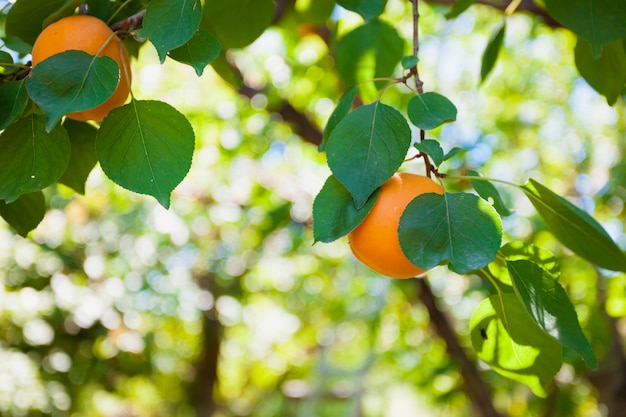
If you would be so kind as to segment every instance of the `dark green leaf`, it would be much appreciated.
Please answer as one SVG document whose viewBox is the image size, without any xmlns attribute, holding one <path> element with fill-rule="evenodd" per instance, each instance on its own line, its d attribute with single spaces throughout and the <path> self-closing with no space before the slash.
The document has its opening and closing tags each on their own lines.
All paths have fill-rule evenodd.
<svg viewBox="0 0 626 417">
<path fill-rule="evenodd" d="M 434 92 L 428 92 L 423 94 L 414 96 L 409 100 L 407 111 L 409 118 L 414 125 L 423 130 L 429 130 L 437 127 L 444 123 L 456 120 L 457 112 L 456 106 L 446 97 Z"/>
<path fill-rule="evenodd" d="M 470 7 L 470 6 L 474 4 L 476 0 L 457 0 L 453 5 L 449 11 L 445 14 L 446 19 L 452 19 L 457 17 Z"/>
<path fill-rule="evenodd" d="M 166 103 L 158 101 L 133 101 L 128 104 L 113 110 L 103 121 L 96 138 L 96 151 L 102 168 L 106 175 L 119 185 L 135 192 L 154 196 L 165 208 L 169 207 L 171 191 L 179 184 L 189 171 L 193 154 L 195 138 L 193 130 L 187 119 L 175 109 Z"/>
<path fill-rule="evenodd" d="M 388 77 L 392 75 L 394 70 L 404 55 L 404 42 L 398 33 L 396 29 L 381 21 L 376 20 L 358 27 L 344 36 L 339 42 L 336 53 L 336 63 L 337 69 L 343 81 L 349 86 L 353 86 L 360 82 L 368 81 L 373 78 Z"/>
<path fill-rule="evenodd" d="M 337 4 L 338 4 L 348 10 L 354 11 L 362 16 L 365 21 L 370 21 L 375 18 L 379 16 L 384 10 L 387 0 L 337 0 Z"/>
<path fill-rule="evenodd" d="M 85 0 L 66 0 L 63 6 L 47 17 L 43 22 L 43 27 L 46 27 L 51 24 L 64 17 L 70 16 L 75 13 L 76 8 L 80 6 Z"/>
<path fill-rule="evenodd" d="M 8 64 L 12 64 L 14 63 L 12 55 L 5 51 L 0 50 L 0 71 L 1 69 L 0 74 L 6 74 L 11 73 L 15 71 L 16 67 L 12 65 L 6 65 Z"/>
<path fill-rule="evenodd" d="M 372 193 L 394 174 L 403 162 L 409 148 L 411 139 L 411 132 L 403 116 L 393 108 L 377 101 L 371 104 L 357 108 L 340 121 L 330 135 L 326 149 L 328 164 L 335 177 L 348 189 L 355 201 L 357 208 L 362 208 Z"/>
<path fill-rule="evenodd" d="M 230 84 L 236 89 L 243 87 L 243 81 L 241 78 L 240 74 L 236 73 L 226 58 L 223 48 L 218 56 L 211 64 L 214 70 L 222 79 Z"/>
<path fill-rule="evenodd" d="M 503 43 L 506 27 L 505 21 L 503 21 L 490 39 L 482 56 L 481 73 L 481 83 L 484 82 L 487 77 L 495 65 L 498 55 Z"/>
<path fill-rule="evenodd" d="M 66 119 L 63 124 L 69 136 L 71 148 L 71 154 L 68 166 L 59 181 L 81 194 L 85 194 L 85 183 L 90 173 L 97 163 L 97 158 L 95 146 L 95 141 L 97 130 L 94 126 L 88 123 L 75 121 L 70 119 Z"/>
<path fill-rule="evenodd" d="M 419 151 L 428 155 L 436 166 L 438 166 L 443 162 L 444 154 L 443 150 L 439 142 L 435 140 L 429 139 L 419 142 L 415 143 L 414 147 L 419 150 Z"/>
<path fill-rule="evenodd" d="M 563 364 L 562 346 L 540 329 L 526 311 L 515 294 L 507 293 L 492 296 L 482 302 L 474 313 L 470 321 L 470 327 L 472 344 L 478 357 L 500 374 L 515 381 L 526 384 L 538 396 L 547 397 L 546 387 L 551 381 Z"/>
<path fill-rule="evenodd" d="M 26 237 L 31 230 L 35 229 L 44 217 L 46 209 L 44 194 L 40 191 L 30 193 L 21 195 L 17 200 L 9 204 L 0 199 L 0 216 L 12 227 L 16 230 L 19 235 Z"/>
<path fill-rule="evenodd" d="M 338 123 L 346 117 L 349 113 L 357 93 L 357 88 L 353 87 L 344 94 L 337 105 L 337 106 L 331 115 L 324 129 L 322 142 L 317 149 L 321 152 L 325 150 L 328 139 L 331 133 Z"/>
<path fill-rule="evenodd" d="M 81 51 L 71 50 L 54 55 L 38 64 L 32 71 L 26 83 L 26 87 L 30 97 L 45 112 L 47 119 L 46 126 L 48 130 L 52 129 L 65 114 L 80 111 L 91 109 L 105 102 L 114 92 L 120 79 L 120 70 L 115 60 L 107 56 L 96 57 Z"/>
<path fill-rule="evenodd" d="M 506 261 L 510 261 L 525 260 L 530 261 L 545 270 L 553 277 L 557 280 L 560 275 L 560 267 L 557 259 L 554 254 L 547 250 L 536 246 L 530 243 L 515 241 L 513 242 L 509 242 L 500 249 L 500 253 L 505 257 Z"/>
<path fill-rule="evenodd" d="M 418 64 L 419 58 L 413 55 L 409 55 L 411 56 L 406 56 L 402 58 L 401 63 L 403 68 L 405 69 L 409 69 L 414 67 Z"/>
<path fill-rule="evenodd" d="M 169 56 L 175 60 L 192 66 L 198 76 L 202 76 L 205 67 L 219 56 L 221 49 L 221 45 L 216 37 L 204 30 L 201 29 L 184 45 L 169 52 Z"/>
<path fill-rule="evenodd" d="M 458 154 L 459 152 L 464 151 L 464 149 L 457 147 L 455 147 L 453 148 L 445 154 L 443 160 L 446 161 L 452 158 Z"/>
<path fill-rule="evenodd" d="M 28 43 L 24 41 L 20 38 L 16 36 L 8 36 L 4 38 L 5 46 L 13 51 L 26 55 L 26 54 L 30 54 L 32 50 L 32 46 Z"/>
<path fill-rule="evenodd" d="M 185 44 L 193 37 L 199 27 L 202 16 L 202 6 L 200 0 L 152 0 L 148 5 L 143 23 L 143 27 L 149 39 L 155 47 L 162 63 L 164 61 L 168 52 Z"/>
<path fill-rule="evenodd" d="M 315 241 L 330 242 L 345 236 L 360 224 L 371 210 L 379 196 L 379 192 L 375 192 L 361 209 L 357 209 L 349 192 L 335 177 L 331 175 L 326 182 L 314 201 L 313 208 L 313 214 L 314 224 L 313 229 Z"/>
<path fill-rule="evenodd" d="M 531 179 L 522 189 L 545 222 L 548 229 L 559 241 L 575 253 L 602 268 L 618 271 L 626 271 L 626 256 L 597 221 L 585 212 L 539 183 Z"/>
<path fill-rule="evenodd" d="M 500 247 L 502 232 L 501 221 L 493 207 L 484 200 L 475 195 L 467 193 L 445 193 L 441 195 L 433 193 L 421 194 L 407 206 L 400 220 L 399 231 L 400 244 L 407 258 L 416 265 L 424 269 L 429 269 L 449 260 L 449 269 L 460 274 L 464 274 L 484 267 L 494 259 Z"/>
<path fill-rule="evenodd" d="M 7 15 L 6 26 L 6 36 L 14 36 L 19 38 L 30 45 L 33 45 L 37 37 L 43 28 L 43 23 L 46 18 L 58 10 L 65 4 L 66 0 L 21 0 L 13 4 Z"/>
<path fill-rule="evenodd" d="M 336 6 L 335 0 L 314 0 L 316 1 L 305 2 L 301 2 L 296 5 L 296 8 L 300 21 L 309 23 L 315 25 L 322 25 L 326 23 Z"/>
<path fill-rule="evenodd" d="M 573 350 L 580 354 L 590 368 L 597 369 L 597 361 L 594 353 L 579 324 L 576 312 L 567 294 L 555 278 L 547 271 L 536 264 L 527 260 L 507 261 L 507 265 L 515 291 L 527 311 L 540 328 L 564 346 Z"/>
<path fill-rule="evenodd" d="M 502 216 L 510 216 L 512 213 L 506 206 L 499 192 L 491 182 L 484 180 L 470 180 L 471 185 L 482 198 L 491 202 L 498 213 Z M 481 177 L 478 173 L 472 170 L 468 171 L 468 176 Z"/>
<path fill-rule="evenodd" d="M 591 45 L 586 41 L 579 39 L 576 45 L 575 52 L 575 62 L 578 70 L 583 77 L 589 84 L 593 88 L 599 93 L 605 96 L 609 105 L 614 105 L 626 83 L 626 49 L 623 41 L 619 40 L 606 45 L 602 49 L 602 53 L 599 59 L 595 59 L 592 52 Z"/>
<path fill-rule="evenodd" d="M 9 82 L 0 85 L 0 130 L 3 130 L 17 119 L 23 111 L 28 99 L 28 96 L 24 85 L 24 81 L 19 81 Z"/>
<path fill-rule="evenodd" d="M 626 37 L 626 2 L 619 0 L 545 0 L 545 5 L 550 15 L 556 20 L 590 43 L 595 57 L 599 59 L 601 52 L 601 46 Z"/>
<path fill-rule="evenodd" d="M 8 126 L 0 136 L 0 167 L 0 198 L 8 203 L 15 201 L 21 195 L 40 190 L 56 182 L 66 169 L 70 156 L 70 146 L 68 136 L 65 130 L 59 125 L 47 133 L 45 127 L 45 116 L 30 114 Z"/>
<path fill-rule="evenodd" d="M 260 36 L 271 23 L 274 17 L 275 4 L 273 0 L 207 0 L 204 5 L 205 11 L 202 24 L 205 29 L 216 35 L 225 49 L 240 48 L 248 45 Z"/>
</svg>

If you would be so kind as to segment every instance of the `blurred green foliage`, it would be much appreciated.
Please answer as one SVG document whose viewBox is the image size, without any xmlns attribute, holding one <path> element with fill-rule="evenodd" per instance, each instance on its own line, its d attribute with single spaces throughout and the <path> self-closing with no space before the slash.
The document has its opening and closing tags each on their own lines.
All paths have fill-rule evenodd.
<svg viewBox="0 0 626 417">
<path fill-rule="evenodd" d="M 199 140 L 190 174 L 175 191 L 169 212 L 147 197 L 132 194 L 112 184 L 97 167 L 90 176 L 84 197 L 61 185 L 45 192 L 51 208 L 41 225 L 25 240 L 1 225 L 0 240 L 0 414 L 10 416 L 247 416 L 258 417 L 369 416 L 468 416 L 469 408 L 458 367 L 446 353 L 445 343 L 430 329 L 427 311 L 418 301 L 414 280 L 394 281 L 371 273 L 354 260 L 345 241 L 312 244 L 311 203 L 329 174 L 322 154 L 301 139 L 274 109 L 285 99 L 321 129 L 343 92 L 331 53 L 335 39 L 328 42 L 303 22 L 307 2 L 297 1 L 296 12 L 245 49 L 229 52 L 248 85 L 258 91 L 250 98 L 239 93 L 210 70 L 197 80 L 192 69 L 170 61 L 161 66 L 155 53 L 144 47 L 133 65 L 136 97 L 167 101 L 188 116 Z M 434 131 L 446 151 L 458 146 L 466 151 L 442 165 L 442 173 L 477 169 L 484 175 L 522 184 L 531 175 L 595 215 L 622 246 L 626 243 L 623 230 L 625 187 L 622 153 L 626 120 L 623 98 L 612 108 L 578 76 L 573 61 L 574 36 L 562 29 L 552 29 L 521 13 L 510 18 L 499 59 L 488 79 L 480 88 L 480 56 L 501 15 L 487 7 L 474 7 L 453 20 L 444 20 L 444 7 L 421 6 L 420 71 L 426 90 L 444 93 L 459 109 L 457 122 Z M 504 219 L 507 239 L 527 239 L 558 254 L 563 267 L 560 281 L 573 301 L 583 328 L 601 362 L 612 340 L 597 289 L 606 297 L 606 313 L 617 322 L 623 339 L 626 332 L 626 275 L 602 273 L 564 250 L 550 234 L 535 231 L 539 221 L 524 196 L 502 188 L 502 195 L 516 213 Z M 603 414 L 583 363 L 574 352 L 565 351 L 566 361 L 547 399 L 537 399 L 526 389 L 482 367 L 481 373 L 493 391 L 496 407 L 509 416 L 599 416 Z M 442 309 L 451 316 L 462 346 L 470 350 L 468 323 L 471 313 L 493 289 L 478 277 L 457 275 L 435 268 L 428 277 Z M 408 1 L 390 0 L 382 18 L 409 40 L 411 27 Z M 333 22 L 342 34 L 360 22 L 356 14 L 336 9 Z M 405 109 L 411 94 L 398 86 L 386 91 L 384 101 Z M 205 366 L 211 354 L 219 354 L 216 373 Z"/>
</svg>

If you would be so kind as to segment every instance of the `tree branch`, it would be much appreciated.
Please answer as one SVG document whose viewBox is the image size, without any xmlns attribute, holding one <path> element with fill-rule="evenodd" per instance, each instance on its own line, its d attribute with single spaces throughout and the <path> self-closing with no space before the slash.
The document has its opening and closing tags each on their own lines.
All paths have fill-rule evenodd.
<svg viewBox="0 0 626 417">
<path fill-rule="evenodd" d="M 481 417 L 501 417 L 494 407 L 489 389 L 481 377 L 475 365 L 468 357 L 463 349 L 459 344 L 454 330 L 444 312 L 439 309 L 436 303 L 436 299 L 428 283 L 425 278 L 418 278 L 416 279 L 420 301 L 427 308 L 430 318 L 430 322 L 436 332 L 445 342 L 447 347 L 447 351 L 450 356 L 458 365 L 464 381 L 464 387 L 470 401 L 476 414 Z"/>
</svg>

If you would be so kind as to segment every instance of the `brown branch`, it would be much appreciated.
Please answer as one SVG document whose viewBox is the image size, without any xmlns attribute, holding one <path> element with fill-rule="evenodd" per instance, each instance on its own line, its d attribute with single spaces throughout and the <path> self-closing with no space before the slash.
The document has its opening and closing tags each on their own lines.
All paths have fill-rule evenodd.
<svg viewBox="0 0 626 417">
<path fill-rule="evenodd" d="M 501 417 L 494 407 L 491 395 L 487 386 L 481 377 L 475 365 L 468 357 L 459 343 L 454 330 L 446 315 L 437 306 L 435 296 L 425 278 L 418 278 L 416 279 L 420 301 L 427 308 L 430 318 L 430 322 L 439 336 L 445 341 L 448 353 L 452 360 L 458 364 L 464 383 L 465 390 L 476 414 L 481 417 Z"/>
</svg>

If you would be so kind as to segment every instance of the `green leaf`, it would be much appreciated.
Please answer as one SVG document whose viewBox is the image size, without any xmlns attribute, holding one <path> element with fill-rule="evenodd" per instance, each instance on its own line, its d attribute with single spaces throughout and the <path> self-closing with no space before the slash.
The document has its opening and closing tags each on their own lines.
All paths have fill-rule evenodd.
<svg viewBox="0 0 626 417">
<path fill-rule="evenodd" d="M 590 44 L 579 38 L 575 48 L 575 61 L 577 69 L 583 77 L 589 84 L 593 88 L 599 93 L 605 96 L 609 105 L 614 105 L 621 94 L 622 90 L 626 84 L 626 52 L 625 41 L 619 40 L 606 45 L 602 49 L 602 53 L 599 59 L 595 59 Z"/>
<path fill-rule="evenodd" d="M 597 369 L 597 361 L 594 353 L 580 326 L 576 312 L 567 294 L 555 278 L 547 271 L 531 261 L 525 260 L 507 261 L 507 265 L 515 291 L 527 311 L 540 328 L 564 346 L 573 350 L 580 354 L 590 368 Z"/>
<path fill-rule="evenodd" d="M 23 80 L 0 84 L 0 130 L 4 129 L 16 120 L 20 115 L 24 109 L 28 100 L 28 96 L 24 85 L 25 81 Z"/>
<path fill-rule="evenodd" d="M 440 166 L 444 159 L 444 153 L 439 142 L 435 140 L 431 139 L 427 139 L 420 142 L 416 142 L 413 146 L 421 152 L 427 154 L 432 160 L 435 166 Z"/>
<path fill-rule="evenodd" d="M 169 52 L 169 56 L 176 61 L 187 64 L 193 67 L 197 75 L 201 76 L 206 66 L 218 57 L 221 51 L 221 45 L 218 39 L 210 33 L 201 29 L 184 45 Z"/>
<path fill-rule="evenodd" d="M 574 32 L 577 36 L 586 40 L 590 43 L 595 57 L 599 59 L 601 52 L 601 46 L 626 37 L 626 2 L 619 0 L 545 0 L 545 5 L 549 14 L 560 23 Z"/>
<path fill-rule="evenodd" d="M 481 83 L 485 81 L 487 77 L 495 65 L 504 39 L 506 28 L 506 26 L 504 19 L 489 41 L 483 54 L 481 68 Z"/>
<path fill-rule="evenodd" d="M 32 50 L 32 46 L 28 43 L 24 41 L 20 38 L 16 36 L 7 36 L 4 40 L 5 46 L 11 50 L 25 55 L 30 54 Z"/>
<path fill-rule="evenodd" d="M 26 83 L 26 88 L 30 97 L 45 112 L 47 119 L 46 127 L 49 132 L 65 114 L 91 109 L 105 102 L 114 92 L 120 79 L 120 70 L 115 60 L 107 56 L 94 56 L 81 51 L 71 50 L 54 55 L 43 61 L 34 68 Z"/>
<path fill-rule="evenodd" d="M 15 71 L 16 67 L 6 64 L 13 64 L 14 62 L 12 55 L 5 51 L 0 50 L 0 74 L 9 74 Z"/>
<path fill-rule="evenodd" d="M 349 113 L 357 93 L 357 88 L 353 87 L 343 95 L 329 119 L 324 129 L 322 141 L 318 148 L 320 152 L 324 151 L 329 137 L 332 132 L 339 122 L 345 118 Z"/>
<path fill-rule="evenodd" d="M 42 30 L 44 20 L 59 9 L 65 4 L 66 0 L 48 0 L 44 1 L 38 0 L 21 0 L 13 4 L 7 15 L 6 22 L 6 36 L 14 36 L 19 38 L 30 45 L 33 45 L 37 37 Z"/>
<path fill-rule="evenodd" d="M 419 60 L 417 56 L 411 55 L 410 56 L 406 56 L 402 58 L 401 63 L 403 68 L 408 70 L 416 66 L 417 65 Z"/>
<path fill-rule="evenodd" d="M 457 17 L 470 7 L 470 6 L 474 4 L 476 0 L 457 0 L 452 6 L 449 11 L 445 15 L 445 19 L 452 19 Z"/>
<path fill-rule="evenodd" d="M 470 321 L 471 341 L 478 357 L 498 373 L 513 380 L 527 385 L 539 397 L 547 397 L 546 386 L 549 384 L 561 367 L 563 361 L 562 346 L 540 329 L 526 311 L 514 293 L 494 295 L 483 301 L 475 311 Z"/>
<path fill-rule="evenodd" d="M 0 216 L 12 227 L 16 230 L 19 235 L 26 237 L 30 231 L 36 228 L 39 223 L 43 220 L 46 209 L 44 194 L 40 191 L 30 193 L 21 195 L 18 199 L 8 204 L 0 199 Z"/>
<path fill-rule="evenodd" d="M 349 86 L 353 86 L 360 82 L 368 81 L 373 78 L 390 77 L 404 55 L 404 42 L 395 28 L 379 20 L 373 21 L 358 27 L 347 34 L 339 41 L 336 52 L 336 67 L 343 81 Z"/>
<path fill-rule="evenodd" d="M 464 274 L 484 267 L 494 259 L 500 247 L 502 232 L 501 220 L 492 206 L 484 200 L 475 195 L 467 193 L 446 193 L 442 194 L 428 193 L 419 196 L 408 205 L 400 219 L 399 238 L 402 249 L 409 260 L 416 265 L 424 269 L 429 269 L 449 260 L 449 269 L 460 274 Z"/>
<path fill-rule="evenodd" d="M 185 44 L 194 36 L 199 27 L 202 16 L 202 6 L 200 0 L 152 0 L 148 5 L 143 23 L 143 27 L 147 34 L 149 39 L 155 47 L 158 53 L 161 63 L 163 63 L 168 52 Z"/>
<path fill-rule="evenodd" d="M 47 17 L 43 22 L 43 27 L 47 27 L 47 26 L 64 17 L 70 16 L 75 13 L 76 8 L 80 6 L 80 5 L 86 1 L 83 0 L 66 0 L 63 6 Z"/>
<path fill-rule="evenodd" d="M 618 271 L 626 271 L 626 256 L 597 221 L 585 212 L 531 178 L 522 188 L 529 199 L 545 222 L 548 229 L 559 241 L 575 253 L 602 268 Z"/>
<path fill-rule="evenodd" d="M 328 164 L 335 177 L 347 188 L 353 197 L 357 208 L 363 207 L 371 194 L 395 173 L 405 159 L 411 140 L 411 132 L 403 116 L 393 108 L 377 101 L 371 104 L 357 108 L 340 121 L 330 135 L 326 149 Z"/>
<path fill-rule="evenodd" d="M 102 122 L 96 138 L 96 151 L 102 168 L 106 175 L 119 185 L 135 192 L 154 196 L 163 207 L 169 208 L 171 192 L 184 178 L 189 171 L 193 154 L 195 138 L 193 130 L 187 119 L 175 109 L 166 103 L 158 101 L 133 101 L 128 104 L 113 110 Z"/>
<path fill-rule="evenodd" d="M 464 151 L 464 149 L 458 147 L 454 147 L 444 155 L 443 161 L 446 161 L 452 158 L 458 154 L 460 152 Z"/>
<path fill-rule="evenodd" d="M 497 188 L 490 182 L 484 179 L 482 180 L 470 180 L 471 185 L 476 191 L 480 197 L 492 203 L 497 212 L 502 216 L 510 216 L 512 213 L 506 206 Z M 481 177 L 478 173 L 472 170 L 468 171 L 468 176 Z"/>
<path fill-rule="evenodd" d="M 64 173 L 58 181 L 64 184 L 81 194 L 85 194 L 85 183 L 90 173 L 97 163 L 97 158 L 95 146 L 95 140 L 97 132 L 97 128 L 88 123 L 75 121 L 70 119 L 66 119 L 63 124 L 69 136 L 71 148 L 71 154 L 68 166 Z"/>
<path fill-rule="evenodd" d="M 553 277 L 557 280 L 560 275 L 560 267 L 557 259 L 554 254 L 547 250 L 530 243 L 516 241 L 512 242 L 509 242 L 500 249 L 500 253 L 505 257 L 506 261 L 510 261 L 525 260 L 530 261 L 545 270 Z"/>
<path fill-rule="evenodd" d="M 337 4 L 338 4 L 346 9 L 357 13 L 361 15 L 366 22 L 370 21 L 374 19 L 380 15 L 384 10 L 387 0 L 337 0 Z"/>
<path fill-rule="evenodd" d="M 204 5 L 205 11 L 202 23 L 202 27 L 216 35 L 225 49 L 240 48 L 249 45 L 261 35 L 270 25 L 274 17 L 275 4 L 273 0 L 207 0 Z"/>
<path fill-rule="evenodd" d="M 56 182 L 66 169 L 70 155 L 70 146 L 68 136 L 65 130 L 59 125 L 47 133 L 45 127 L 45 116 L 31 114 L 8 126 L 0 136 L 0 167 L 0 199 L 8 203 L 12 203 L 21 195 L 40 190 Z"/>
<path fill-rule="evenodd" d="M 407 111 L 409 118 L 414 125 L 423 130 L 428 130 L 436 128 L 444 123 L 456 120 L 457 112 L 456 106 L 446 97 L 434 92 L 428 92 L 423 94 L 414 96 L 409 100 Z"/>
<path fill-rule="evenodd" d="M 313 229 L 315 241 L 331 242 L 348 234 L 362 222 L 371 210 L 378 198 L 380 192 L 375 192 L 361 209 L 357 209 L 349 192 L 332 174 L 327 180 L 315 200 L 313 206 L 313 216 L 314 222 Z"/>
</svg>

